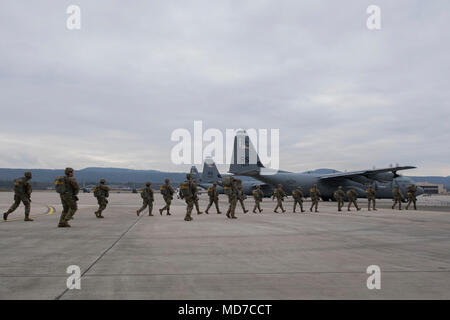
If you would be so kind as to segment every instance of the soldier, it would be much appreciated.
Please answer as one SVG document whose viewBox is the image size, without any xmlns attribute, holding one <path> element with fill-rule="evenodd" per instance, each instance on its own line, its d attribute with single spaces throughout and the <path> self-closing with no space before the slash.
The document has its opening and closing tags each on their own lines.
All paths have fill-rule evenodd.
<svg viewBox="0 0 450 320">
<path fill-rule="evenodd" d="M 106 181 L 105 179 L 101 179 L 99 184 L 95 187 L 94 188 L 94 195 L 97 199 L 99 206 L 98 210 L 95 213 L 96 217 L 99 218 L 104 218 L 101 213 L 106 207 L 108 202 L 107 198 L 109 197 L 109 189 L 110 188 L 105 185 Z"/>
<path fill-rule="evenodd" d="M 148 205 L 149 211 L 149 216 L 153 216 L 152 211 L 153 207 L 154 197 L 153 191 L 151 187 L 151 183 L 152 182 L 148 181 L 146 182 L 146 186 L 144 189 L 140 190 L 141 198 L 143 199 L 143 203 L 141 208 L 135 212 L 137 213 L 137 216 L 139 216 L 141 212 L 145 210 Z"/>
<path fill-rule="evenodd" d="M 393 194 L 393 199 L 394 203 L 392 207 L 393 210 L 398 202 L 399 206 L 399 210 L 403 210 L 401 208 L 401 202 L 404 198 L 404 197 L 398 185 L 396 185 L 392 192 Z"/>
<path fill-rule="evenodd" d="M 163 195 L 163 198 L 166 204 L 163 208 L 159 209 L 160 215 L 162 215 L 163 210 L 167 210 L 167 215 L 171 215 L 170 212 L 170 207 L 172 198 L 173 200 L 173 195 L 175 192 L 173 188 L 172 188 L 170 184 L 170 181 L 167 177 L 165 180 L 165 184 L 160 187 L 161 194 Z"/>
<path fill-rule="evenodd" d="M 280 207 L 283 213 L 287 210 L 283 209 L 282 202 L 286 196 L 286 194 L 282 188 L 282 184 L 278 184 L 278 188 L 274 190 L 274 195 L 273 193 L 272 201 L 276 196 L 277 200 L 277 205 L 274 210 L 275 213 L 278 213 L 277 209 Z"/>
<path fill-rule="evenodd" d="M 217 214 L 221 214 L 221 212 L 218 205 L 218 199 L 219 201 L 217 187 L 217 182 L 213 182 L 213 186 L 208 188 L 209 203 L 205 211 L 206 214 L 208 214 L 208 211 L 214 202 L 217 212 Z"/>
<path fill-rule="evenodd" d="M 356 207 L 357 211 L 361 210 L 362 209 L 358 207 L 357 202 L 357 195 L 358 195 L 354 188 L 355 187 L 351 187 L 351 189 L 347 191 L 347 197 L 349 202 L 348 205 L 348 211 L 352 211 L 350 209 L 352 203 Z"/>
<path fill-rule="evenodd" d="M 60 196 L 63 208 L 59 222 L 58 227 L 70 227 L 68 221 L 72 219 L 73 216 L 77 210 L 77 203 L 78 199 L 77 195 L 80 189 L 80 188 L 76 180 L 73 176 L 75 171 L 71 168 L 66 168 L 64 177 L 57 178 L 55 182 L 57 188 L 57 192 L 60 193 Z"/>
<path fill-rule="evenodd" d="M 368 200 L 368 209 L 370 212 L 371 208 L 371 201 L 373 205 L 373 209 L 374 211 L 378 210 L 375 208 L 376 203 L 375 201 L 376 197 L 376 193 L 374 187 L 373 189 L 372 185 L 369 185 L 365 192 Z"/>
<path fill-rule="evenodd" d="M 238 191 L 237 188 L 237 182 L 235 178 L 230 177 L 231 182 L 229 186 L 224 186 L 225 191 L 228 197 L 229 205 L 229 207 L 226 214 L 227 218 L 234 219 L 238 219 L 235 215 L 235 207 L 236 209 Z"/>
<path fill-rule="evenodd" d="M 293 211 L 294 213 L 297 211 L 295 211 L 297 203 L 299 204 L 301 211 L 302 212 L 306 211 L 303 208 L 303 201 L 304 195 L 300 186 L 298 186 L 297 189 L 292 192 L 292 194 L 294 201 Z"/>
<path fill-rule="evenodd" d="M 197 181 L 195 180 L 193 180 L 192 184 L 193 192 L 194 190 L 193 199 L 194 203 L 197 213 L 198 214 L 202 214 L 202 213 L 199 208 L 199 202 L 198 194 Z"/>
<path fill-rule="evenodd" d="M 260 208 L 260 203 L 262 202 L 264 195 L 264 194 L 261 190 L 261 189 L 260 185 L 256 185 L 256 190 L 252 191 L 255 202 L 253 213 L 257 213 L 256 210 L 257 208 L 261 214 L 262 211 L 264 210 Z"/>
<path fill-rule="evenodd" d="M 320 191 L 317 186 L 317 184 L 314 184 L 312 188 L 310 190 L 310 195 L 312 203 L 310 210 L 312 213 L 312 210 L 315 206 L 315 212 L 318 212 L 318 205 L 319 199 L 321 195 Z"/>
<path fill-rule="evenodd" d="M 338 204 L 338 211 L 342 211 L 342 208 L 344 204 L 345 194 L 341 185 L 340 187 L 339 185 L 338 190 L 337 189 L 334 193 L 334 197 L 336 200 Z"/>
<path fill-rule="evenodd" d="M 238 179 L 236 179 L 237 183 L 237 198 L 240 203 L 244 213 L 246 213 L 250 210 L 246 210 L 244 203 L 244 195 L 242 183 L 242 180 Z"/>
<path fill-rule="evenodd" d="M 29 217 L 30 213 L 30 207 L 32 188 L 30 181 L 32 177 L 32 172 L 25 172 L 23 177 L 18 178 L 14 180 L 14 203 L 7 211 L 3 213 L 3 219 L 6 221 L 9 214 L 16 210 L 22 201 L 25 207 L 25 217 L 24 221 L 34 221 Z"/>
<path fill-rule="evenodd" d="M 186 212 L 186 215 L 184 219 L 186 221 L 192 221 L 191 213 L 194 205 L 194 197 L 195 191 L 192 180 L 191 181 L 191 176 L 192 175 L 188 174 L 186 176 L 186 180 L 180 184 L 180 194 L 182 200 L 183 198 L 186 202 L 187 206 Z"/>
<path fill-rule="evenodd" d="M 407 189 L 408 204 L 406 206 L 406 210 L 408 210 L 410 204 L 413 203 L 414 207 L 414 210 L 417 210 L 416 203 L 416 198 L 417 188 L 415 185 L 411 184 Z"/>
</svg>

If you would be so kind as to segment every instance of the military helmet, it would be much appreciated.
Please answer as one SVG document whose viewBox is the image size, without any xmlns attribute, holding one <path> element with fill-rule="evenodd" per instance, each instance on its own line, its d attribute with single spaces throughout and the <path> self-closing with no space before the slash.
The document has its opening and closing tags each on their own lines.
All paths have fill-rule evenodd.
<svg viewBox="0 0 450 320">
<path fill-rule="evenodd" d="M 166 183 L 169 183 L 170 181 L 167 177 L 165 180 Z"/>
<path fill-rule="evenodd" d="M 214 180 L 213 185 L 217 185 L 217 182 L 215 181 Z"/>
<path fill-rule="evenodd" d="M 256 187 L 257 189 L 261 189 L 259 188 L 262 186 L 258 185 Z"/>
<path fill-rule="evenodd" d="M 189 181 L 191 178 L 191 174 L 187 173 L 189 174 L 186 174 L 186 177 Z"/>
<path fill-rule="evenodd" d="M 342 189 L 342 186 L 339 186 L 338 189 Z"/>
<path fill-rule="evenodd" d="M 317 186 L 317 184 L 315 184 L 312 186 L 316 188 Z"/>
<path fill-rule="evenodd" d="M 100 183 L 103 184 L 107 183 L 106 182 L 106 180 L 102 178 L 101 180 L 100 178 Z"/>
<path fill-rule="evenodd" d="M 302 189 L 302 187 L 300 186 L 298 186 L 297 189 Z"/>
<path fill-rule="evenodd" d="M 281 188 L 282 186 L 282 184 L 278 184 L 278 187 Z"/>
<path fill-rule="evenodd" d="M 65 170 L 65 174 L 73 173 L 74 169 L 73 171 L 73 168 L 67 167 Z"/>
<path fill-rule="evenodd" d="M 151 184 L 150 180 L 149 182 L 148 180 L 146 183 L 146 186 L 150 186 Z"/>
<path fill-rule="evenodd" d="M 32 173 L 30 172 L 25 172 L 24 175 L 26 178 L 31 178 L 32 177 Z"/>
</svg>

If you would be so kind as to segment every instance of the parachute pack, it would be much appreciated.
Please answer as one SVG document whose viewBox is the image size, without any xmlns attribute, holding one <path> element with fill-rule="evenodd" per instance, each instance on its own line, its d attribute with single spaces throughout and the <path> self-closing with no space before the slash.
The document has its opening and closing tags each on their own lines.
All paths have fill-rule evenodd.
<svg viewBox="0 0 450 320">
<path fill-rule="evenodd" d="M 169 191 L 165 185 L 161 185 L 163 186 L 160 186 L 160 191 L 163 196 L 167 196 L 169 195 Z"/>
<path fill-rule="evenodd" d="M 97 196 L 97 198 L 102 196 L 102 191 L 100 187 L 99 186 L 95 186 L 93 189 L 93 193 L 96 198 Z"/>
<path fill-rule="evenodd" d="M 213 197 L 214 195 L 214 191 L 212 187 L 209 187 L 207 193 L 208 191 L 208 196 Z"/>
<path fill-rule="evenodd" d="M 55 178 L 55 189 L 57 193 L 62 194 L 66 193 L 67 191 L 65 177 L 63 176 L 59 176 Z"/>
<path fill-rule="evenodd" d="M 185 181 L 181 183 L 180 187 L 181 195 L 184 197 L 189 197 L 193 196 L 189 181 Z"/>
<path fill-rule="evenodd" d="M 17 193 L 23 193 L 25 189 L 24 186 L 24 178 L 16 178 L 14 181 L 14 192 Z"/>
</svg>

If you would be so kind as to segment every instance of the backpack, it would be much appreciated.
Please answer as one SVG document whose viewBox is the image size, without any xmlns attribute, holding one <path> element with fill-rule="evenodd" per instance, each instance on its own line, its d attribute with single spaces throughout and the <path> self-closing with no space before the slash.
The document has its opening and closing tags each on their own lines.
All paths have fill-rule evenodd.
<svg viewBox="0 0 450 320">
<path fill-rule="evenodd" d="M 16 178 L 14 181 L 14 192 L 17 193 L 23 193 L 25 188 L 24 187 L 24 179 L 22 178 Z"/>
<path fill-rule="evenodd" d="M 146 195 L 145 189 L 141 189 L 143 190 L 140 190 L 140 194 L 142 199 L 146 199 L 147 198 Z"/>
<path fill-rule="evenodd" d="M 192 193 L 189 181 L 185 181 L 181 183 L 180 188 L 181 195 L 184 197 L 189 197 L 193 196 Z"/>
<path fill-rule="evenodd" d="M 160 186 L 160 191 L 163 196 L 168 196 L 169 194 L 168 190 L 165 185 L 161 185 L 163 186 Z"/>
<path fill-rule="evenodd" d="M 100 187 L 99 186 L 95 186 L 93 189 L 93 193 L 96 198 L 97 196 L 97 198 L 102 196 L 102 191 Z"/>
<path fill-rule="evenodd" d="M 232 185 L 232 177 L 230 176 L 226 176 L 222 177 L 222 185 L 226 187 L 231 187 Z"/>
<path fill-rule="evenodd" d="M 214 195 L 214 191 L 212 187 L 209 187 L 208 190 L 208 196 L 213 197 Z"/>
<path fill-rule="evenodd" d="M 55 189 L 57 193 L 62 194 L 66 193 L 68 191 L 66 187 L 66 183 L 65 178 L 64 176 L 59 176 L 55 178 Z"/>
</svg>

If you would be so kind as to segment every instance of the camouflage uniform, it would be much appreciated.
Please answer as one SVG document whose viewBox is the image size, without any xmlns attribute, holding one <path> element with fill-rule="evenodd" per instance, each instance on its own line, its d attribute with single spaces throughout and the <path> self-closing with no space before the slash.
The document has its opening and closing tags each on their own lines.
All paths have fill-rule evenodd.
<svg viewBox="0 0 450 320">
<path fill-rule="evenodd" d="M 264 210 L 260 208 L 260 203 L 262 202 L 264 195 L 260 188 L 260 185 L 257 185 L 256 188 L 257 189 L 253 191 L 253 196 L 255 201 L 254 210 L 253 208 L 253 213 L 256 213 L 256 209 L 258 209 L 260 213 Z"/>
<path fill-rule="evenodd" d="M 198 214 L 202 214 L 202 213 L 199 208 L 199 201 L 198 192 L 197 183 L 195 179 L 192 183 L 193 191 L 193 199 L 194 203 L 197 213 Z"/>
<path fill-rule="evenodd" d="M 297 187 L 297 190 L 293 190 L 292 194 L 294 201 L 293 210 L 294 214 L 296 211 L 295 211 L 297 203 L 299 204 L 301 211 L 302 212 L 306 211 L 303 208 L 303 201 L 304 195 L 301 187 Z"/>
<path fill-rule="evenodd" d="M 30 180 L 32 176 L 31 172 L 25 172 L 24 177 L 21 177 L 14 180 L 14 202 L 10 208 L 3 214 L 3 219 L 6 221 L 9 214 L 16 210 L 22 201 L 25 207 L 25 217 L 24 221 L 33 221 L 33 219 L 29 218 L 30 213 L 31 205 L 30 206 L 31 198 L 32 188 Z"/>
<path fill-rule="evenodd" d="M 416 200 L 417 187 L 414 185 L 410 185 L 407 189 L 408 204 L 406 206 L 406 210 L 408 210 L 410 204 L 413 203 L 414 207 L 414 210 L 417 210 L 416 203 L 417 198 Z"/>
<path fill-rule="evenodd" d="M 318 212 L 318 204 L 320 196 L 321 196 L 320 191 L 317 186 L 317 184 L 314 184 L 312 188 L 310 190 L 310 195 L 312 203 L 310 210 L 312 213 L 312 210 L 315 206 L 315 212 Z"/>
<path fill-rule="evenodd" d="M 186 221 L 192 221 L 193 219 L 191 215 L 192 210 L 194 206 L 194 198 L 195 190 L 191 178 L 190 173 L 186 175 L 187 180 L 184 181 L 180 186 L 180 190 L 181 198 L 185 200 L 187 205 L 186 211 L 186 215 L 184 219 Z"/>
<path fill-rule="evenodd" d="M 175 192 L 173 188 L 171 187 L 169 179 L 165 179 L 165 184 L 160 187 L 161 194 L 163 195 L 163 198 L 166 204 L 163 208 L 159 209 L 160 215 L 162 215 L 163 210 L 167 210 L 167 215 L 171 215 L 170 212 L 170 207 L 172 198 L 173 200 L 173 195 Z"/>
<path fill-rule="evenodd" d="M 376 202 L 376 193 L 374 188 L 370 185 L 366 190 L 365 192 L 368 200 L 368 209 L 370 212 L 371 208 L 371 201 L 373 205 L 373 210 L 376 211 L 377 209 L 375 208 Z"/>
<path fill-rule="evenodd" d="M 237 182 L 237 198 L 240 203 L 244 213 L 246 213 L 249 211 L 247 210 L 246 209 L 244 203 L 244 195 L 242 183 L 242 180 L 238 179 Z"/>
<path fill-rule="evenodd" d="M 345 194 L 342 188 L 342 186 L 340 186 L 339 185 L 338 190 L 337 189 L 334 193 L 334 197 L 336 200 L 338 204 L 338 211 L 342 211 L 342 206 L 343 208 L 345 198 Z"/>
<path fill-rule="evenodd" d="M 153 216 L 152 212 L 153 208 L 154 196 L 153 191 L 151 187 L 151 182 L 147 181 L 149 182 L 146 182 L 146 187 L 140 191 L 143 202 L 142 207 L 138 210 L 136 212 L 138 216 L 139 216 L 141 212 L 145 210 L 148 205 L 149 211 L 149 216 Z"/>
<path fill-rule="evenodd" d="M 238 219 L 235 215 L 235 210 L 237 202 L 237 197 L 238 193 L 237 186 L 237 182 L 236 180 L 232 178 L 232 181 L 231 186 L 228 186 L 224 187 L 225 191 L 227 192 L 229 204 L 229 208 L 228 208 L 226 216 L 229 218 L 234 219 Z"/>
<path fill-rule="evenodd" d="M 102 212 L 106 207 L 108 202 L 107 198 L 109 197 L 109 188 L 104 184 L 106 183 L 105 179 L 101 179 L 100 182 L 95 188 L 97 188 L 97 191 L 94 191 L 94 197 L 97 192 L 99 196 L 96 196 L 99 206 L 98 210 L 95 213 L 96 217 L 99 218 L 105 218 L 102 216 Z"/>
<path fill-rule="evenodd" d="M 351 189 L 347 191 L 348 205 L 348 211 L 351 211 L 350 208 L 353 203 L 354 205 L 358 211 L 362 209 L 358 207 L 357 202 L 357 195 L 358 195 L 354 188 L 351 188 Z"/>
<path fill-rule="evenodd" d="M 205 213 L 209 214 L 208 213 L 208 211 L 214 202 L 217 212 L 217 214 L 221 214 L 218 204 L 218 199 L 219 201 L 217 187 L 217 182 L 214 182 L 212 187 L 209 187 L 208 189 L 209 203 L 205 211 Z"/>
<path fill-rule="evenodd" d="M 277 205 L 274 210 L 275 213 L 278 213 L 277 209 L 280 208 L 281 208 L 282 212 L 284 213 L 286 210 L 283 208 L 282 201 L 284 201 L 284 197 L 286 197 L 286 194 L 282 188 L 282 186 L 283 185 L 279 184 L 277 189 L 274 190 L 274 195 L 273 193 L 272 201 L 276 196 L 277 200 Z"/>
<path fill-rule="evenodd" d="M 70 227 L 68 221 L 72 219 L 74 215 L 78 208 L 77 205 L 78 198 L 77 195 L 79 192 L 80 188 L 76 180 L 73 176 L 73 168 L 65 168 L 65 174 L 64 181 L 66 189 L 66 192 L 60 195 L 61 200 L 63 208 L 60 218 L 59 222 L 58 227 Z"/>
<path fill-rule="evenodd" d="M 403 210 L 401 208 L 401 202 L 404 198 L 404 197 L 400 189 L 399 190 L 399 186 L 397 186 L 393 189 L 392 194 L 393 192 L 393 199 L 394 203 L 392 207 L 393 210 L 398 202 L 399 205 L 399 210 Z"/>
</svg>

